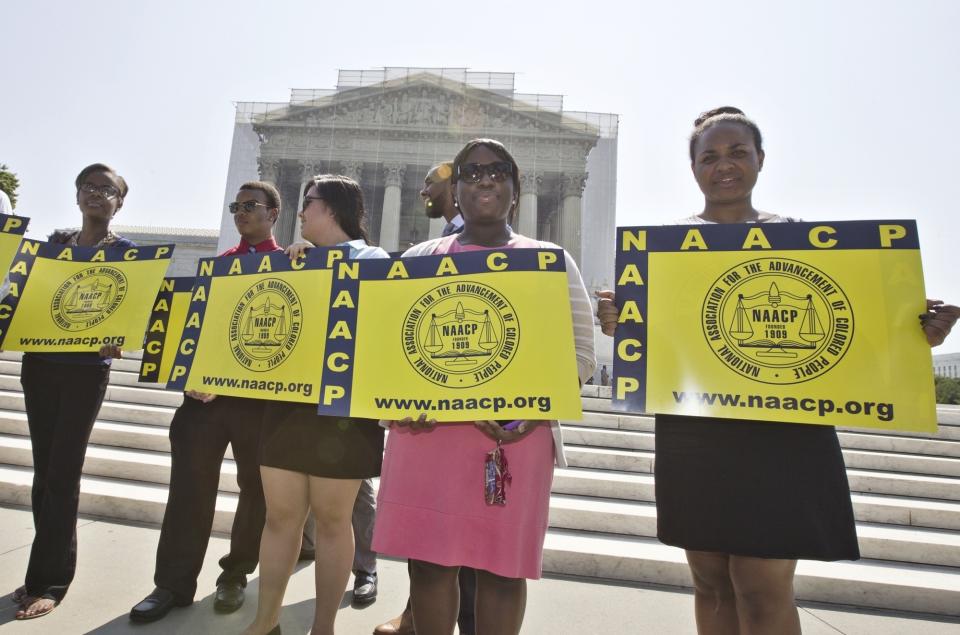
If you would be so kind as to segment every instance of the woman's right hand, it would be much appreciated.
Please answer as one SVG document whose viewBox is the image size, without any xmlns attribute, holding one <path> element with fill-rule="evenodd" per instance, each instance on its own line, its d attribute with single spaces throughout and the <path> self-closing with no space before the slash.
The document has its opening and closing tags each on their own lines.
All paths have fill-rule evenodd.
<svg viewBox="0 0 960 635">
<path fill-rule="evenodd" d="M 200 401 L 203 403 L 208 403 L 215 399 L 217 395 L 208 393 L 204 393 L 192 390 L 188 390 L 184 393 L 189 397 Z"/>
<path fill-rule="evenodd" d="M 399 420 L 395 420 L 391 421 L 391 426 L 408 427 L 414 432 L 432 431 L 436 427 L 437 423 L 436 419 L 428 419 L 426 413 L 421 413 L 416 419 L 409 417 Z"/>
<path fill-rule="evenodd" d="M 307 249 L 315 247 L 315 245 L 306 240 L 296 242 L 287 247 L 284 252 L 290 259 L 292 261 L 302 257 Z"/>
<path fill-rule="evenodd" d="M 608 290 L 596 291 L 597 303 L 597 316 L 599 320 L 602 332 L 606 335 L 613 336 L 619 320 L 619 310 L 615 303 L 615 295 L 614 291 Z"/>
</svg>

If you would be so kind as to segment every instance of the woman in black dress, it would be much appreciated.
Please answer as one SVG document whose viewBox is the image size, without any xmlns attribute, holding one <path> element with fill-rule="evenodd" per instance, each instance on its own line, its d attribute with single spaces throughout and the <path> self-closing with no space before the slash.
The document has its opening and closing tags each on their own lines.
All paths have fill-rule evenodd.
<svg viewBox="0 0 960 635">
<path fill-rule="evenodd" d="M 855 523 L 843 457 L 833 426 L 796 424 L 656 415 L 655 483 L 659 540 L 685 549 L 694 582 L 696 620 L 700 634 L 773 633 L 788 635 L 801 633 L 794 597 L 793 582 L 797 559 L 854 560 L 859 558 Z M 791 219 L 755 209 L 751 194 L 765 159 L 760 129 L 737 108 L 725 107 L 706 112 L 696 120 L 689 147 L 692 172 L 706 200 L 701 214 L 677 221 L 682 224 L 787 222 Z M 960 313 L 959 308 L 928 300 L 929 311 L 922 324 L 932 346 L 941 343 Z M 613 335 L 618 316 L 612 291 L 599 293 L 598 314 L 604 334 Z"/>
<path fill-rule="evenodd" d="M 312 634 L 333 635 L 335 618 L 349 575 L 354 552 L 354 538 L 351 521 L 354 504 L 362 480 L 380 475 L 384 443 L 384 431 L 376 420 L 319 416 L 316 404 L 272 402 L 265 408 L 261 471 L 266 507 L 266 521 L 261 539 L 260 562 L 260 586 L 257 615 L 244 634 L 255 635 L 277 632 L 284 591 L 298 558 L 306 516 L 312 510 L 316 523 L 315 549 L 316 603 Z M 300 213 L 302 237 L 310 243 L 297 243 L 286 250 L 295 259 L 307 244 L 323 247 L 346 246 L 352 259 L 389 257 L 385 250 L 367 245 L 363 196 L 359 185 L 351 179 L 336 175 L 316 176 L 306 187 Z"/>
</svg>

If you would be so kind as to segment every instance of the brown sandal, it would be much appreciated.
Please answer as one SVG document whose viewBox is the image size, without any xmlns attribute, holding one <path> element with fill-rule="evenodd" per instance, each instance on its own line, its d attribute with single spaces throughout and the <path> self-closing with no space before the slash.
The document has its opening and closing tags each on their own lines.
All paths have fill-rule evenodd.
<svg viewBox="0 0 960 635">
<path fill-rule="evenodd" d="M 52 598 L 46 597 L 38 598 L 25 598 L 32 601 L 26 605 L 21 605 L 22 609 L 15 614 L 15 620 L 28 620 L 38 618 L 46 615 L 53 611 L 58 606 L 58 602 Z M 32 613 L 28 613 L 29 609 L 38 603 L 44 601 L 51 603 L 40 610 Z"/>
</svg>

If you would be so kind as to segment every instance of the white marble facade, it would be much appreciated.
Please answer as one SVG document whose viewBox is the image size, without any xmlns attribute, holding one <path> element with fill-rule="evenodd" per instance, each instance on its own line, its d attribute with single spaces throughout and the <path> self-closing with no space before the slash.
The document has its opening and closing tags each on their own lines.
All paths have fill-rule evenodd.
<svg viewBox="0 0 960 635">
<path fill-rule="evenodd" d="M 243 181 L 261 179 L 277 184 L 284 203 L 275 233 L 281 245 L 291 242 L 299 232 L 296 217 L 304 184 L 316 173 L 341 173 L 356 179 L 364 190 L 371 239 L 389 251 L 397 251 L 438 234 L 442 224 L 427 220 L 418 194 L 427 171 L 434 163 L 451 159 L 469 138 L 490 137 L 505 143 L 521 167 L 521 198 L 514 226 L 520 233 L 561 244 L 577 259 L 589 288 L 610 288 L 613 283 L 616 183 L 616 115 L 564 112 L 560 97 L 516 94 L 511 73 L 474 73 L 461 69 L 382 69 L 371 71 L 341 71 L 336 90 L 295 90 L 288 104 L 239 103 L 224 204 L 219 250 L 235 243 L 238 236 L 226 207 Z"/>
<path fill-rule="evenodd" d="M 140 245 L 146 246 L 164 244 L 174 244 L 175 248 L 166 275 L 172 277 L 191 277 L 195 275 L 199 259 L 216 256 L 219 252 L 217 248 L 219 236 L 219 231 L 212 229 L 180 228 L 172 227 L 119 226 L 111 226 L 112 230 Z"/>
</svg>

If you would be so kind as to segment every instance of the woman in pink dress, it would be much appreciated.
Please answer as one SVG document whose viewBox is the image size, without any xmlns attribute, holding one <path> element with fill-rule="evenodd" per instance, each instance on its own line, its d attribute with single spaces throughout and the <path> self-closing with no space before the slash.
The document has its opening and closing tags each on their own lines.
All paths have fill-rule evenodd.
<svg viewBox="0 0 960 635">
<path fill-rule="evenodd" d="M 526 605 L 526 579 L 540 578 L 554 463 L 564 464 L 557 422 L 526 421 L 510 431 L 491 421 L 471 421 L 438 425 L 425 415 L 391 423 L 382 474 L 373 547 L 377 552 L 408 558 L 411 562 L 411 603 L 417 635 L 452 635 L 459 607 L 458 573 L 461 565 L 477 569 L 476 626 L 478 633 L 519 634 Z M 514 234 L 507 222 L 516 210 L 520 192 L 518 164 L 502 144 L 487 138 L 469 141 L 454 160 L 453 175 L 454 201 L 464 218 L 463 232 L 417 245 L 403 255 L 412 256 L 508 248 L 559 248 L 555 245 Z M 565 253 L 576 347 L 578 373 L 580 384 L 592 375 L 595 365 L 590 301 L 574 260 Z M 484 494 L 483 466 L 487 455 L 501 441 L 513 480 L 506 490 L 507 505 L 487 505 Z"/>
</svg>

